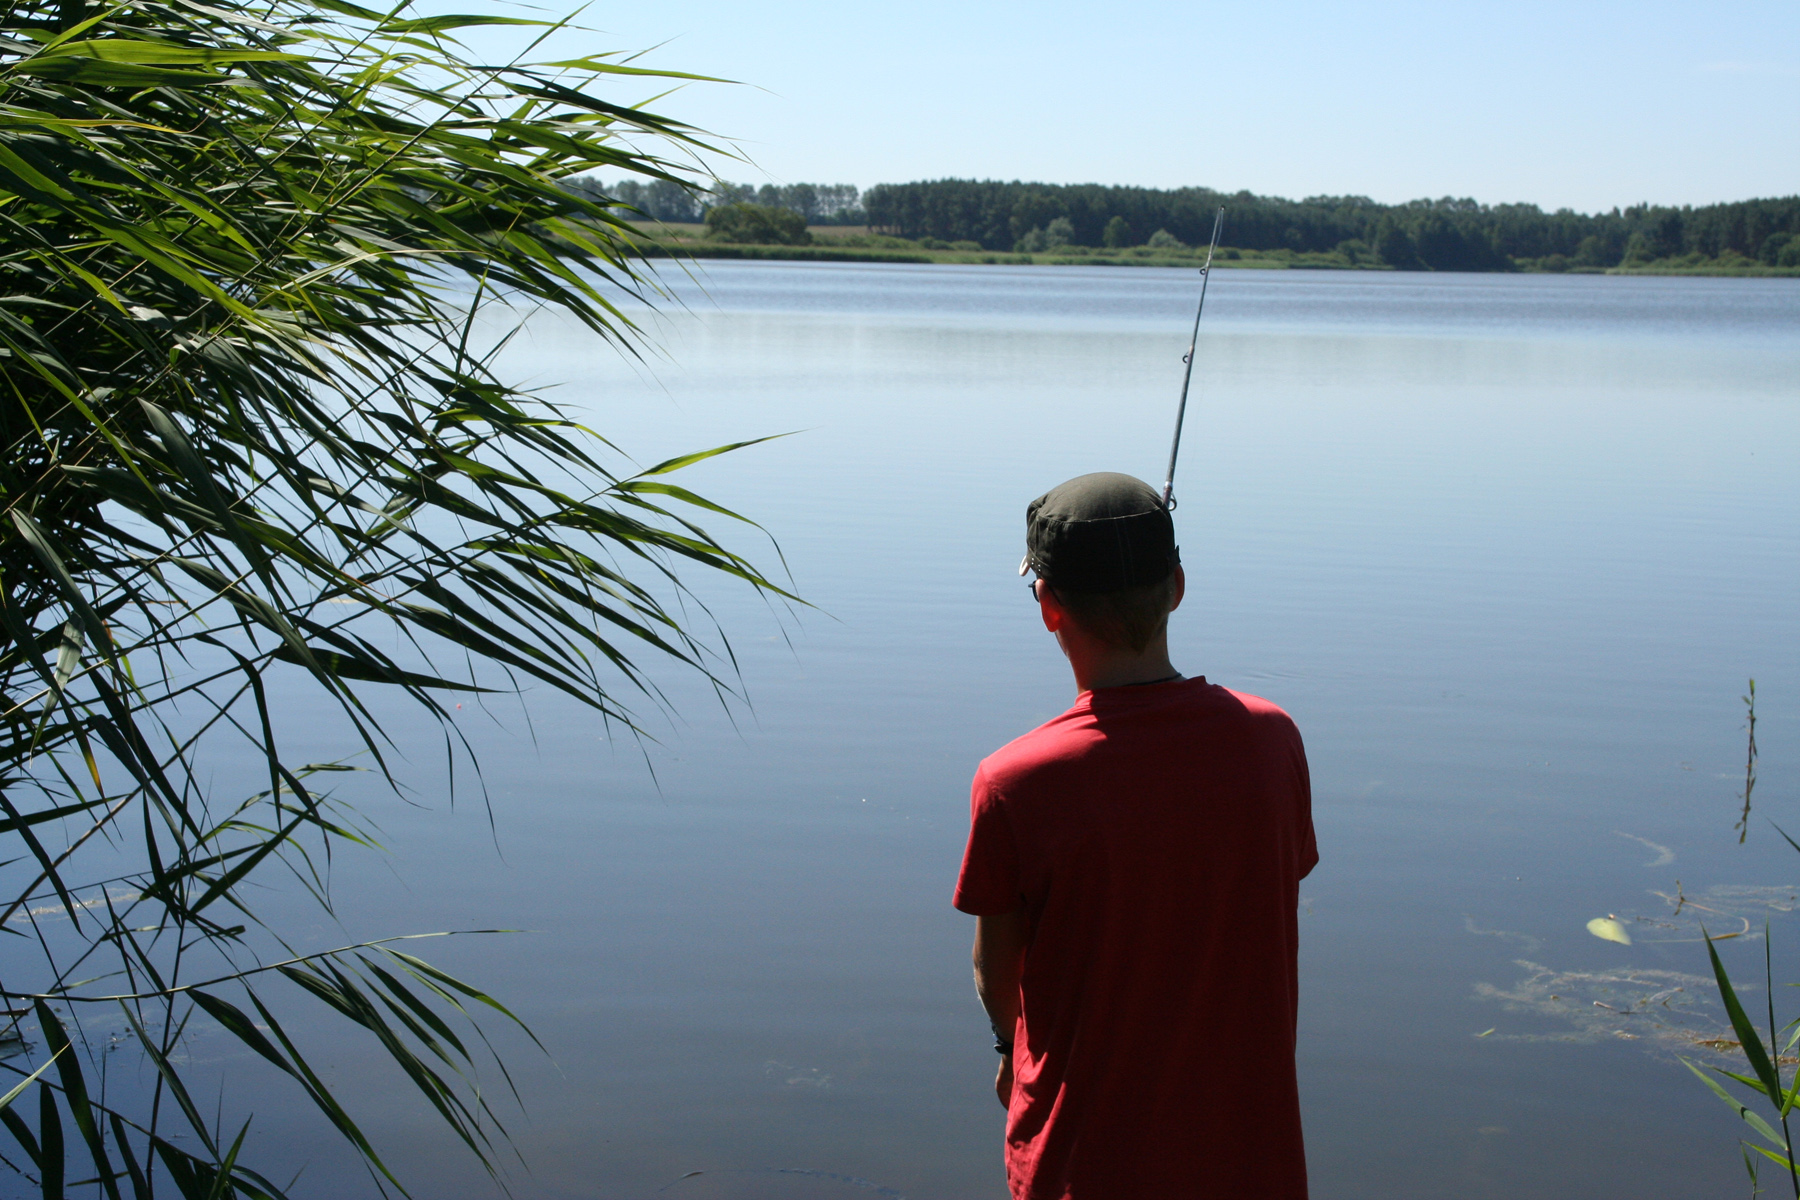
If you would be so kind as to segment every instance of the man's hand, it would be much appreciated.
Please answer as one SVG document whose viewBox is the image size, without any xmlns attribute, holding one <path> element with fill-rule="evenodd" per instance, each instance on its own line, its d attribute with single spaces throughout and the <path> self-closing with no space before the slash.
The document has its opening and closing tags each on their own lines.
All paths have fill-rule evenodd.
<svg viewBox="0 0 1800 1200">
<path fill-rule="evenodd" d="M 997 1036 L 1010 1041 L 1015 1034 L 1020 1014 L 1019 984 L 1030 933 L 1028 922 L 1022 907 L 1009 914 L 979 917 L 973 952 L 975 982 L 979 996 Z M 1004 1054 L 995 1082 L 995 1092 L 1002 1106 L 1010 1109 L 1014 1082 L 1012 1058 Z"/>
</svg>

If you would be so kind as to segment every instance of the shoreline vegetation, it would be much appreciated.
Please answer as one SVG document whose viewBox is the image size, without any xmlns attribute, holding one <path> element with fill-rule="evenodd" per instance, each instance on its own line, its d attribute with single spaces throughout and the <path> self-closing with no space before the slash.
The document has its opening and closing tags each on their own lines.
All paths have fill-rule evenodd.
<svg viewBox="0 0 1800 1200">
<path fill-rule="evenodd" d="M 564 185 L 630 222 L 646 254 L 725 258 L 1029 265 L 1199 266 L 1218 205 L 1228 208 L 1218 265 L 1229 268 L 1755 276 L 1800 276 L 1800 195 L 1687 207 L 1640 205 L 1592 214 L 1445 197 L 1389 205 L 1358 196 L 1316 196 L 1298 200 L 1197 188 L 1166 189 L 949 179 L 878 185 L 863 191 L 850 184 L 747 185 L 716 181 L 703 190 L 667 181 L 606 183 L 589 175 Z"/>
<path fill-rule="evenodd" d="M 641 239 L 637 246 L 645 256 L 715 259 L 1013 265 L 1038 265 L 1197 268 L 1205 263 L 1206 247 L 1169 246 L 1099 247 L 1068 245 L 1040 250 L 1011 252 L 987 250 L 972 242 L 948 243 L 930 238 L 909 239 L 872 231 L 866 226 L 821 225 L 804 227 L 810 239 L 804 243 L 738 242 L 709 237 L 703 223 L 634 222 Z M 1775 277 L 1800 277 L 1800 267 L 1771 266 L 1736 254 L 1711 258 L 1694 253 L 1614 266 L 1554 265 L 1523 261 L 1511 269 L 1521 273 Z M 1395 271 L 1399 269 L 1369 254 L 1341 251 L 1260 250 L 1221 245 L 1213 260 L 1217 268 L 1274 270 L 1303 269 Z"/>
<path fill-rule="evenodd" d="M 669 183 L 668 163 L 720 152 L 702 130 L 628 102 L 688 80 L 594 45 L 581 58 L 487 66 L 465 54 L 498 27 L 567 28 L 576 14 L 439 15 L 340 0 L 143 0 L 108 6 L 25 0 L 0 11 L 0 221 L 7 235 L 0 305 L 0 506 L 0 862 L 0 930 L 17 937 L 4 960 L 0 1196 L 272 1200 L 343 1193 L 411 1195 L 396 1168 L 466 1150 L 459 1174 L 509 1190 L 513 1113 L 528 1111 L 505 1058 L 544 1045 L 497 997 L 427 961 L 429 941 L 475 930 L 374 932 L 391 914 L 337 894 L 339 871 L 366 872 L 399 848 L 380 829 L 392 804 L 445 812 L 488 794 L 456 697 L 581 704 L 601 736 L 624 739 L 676 715 L 663 674 L 689 671 L 728 710 L 743 698 L 725 627 L 694 604 L 705 577 L 762 594 L 778 622 L 805 603 L 709 529 L 715 517 L 763 528 L 687 488 L 688 467 L 767 439 L 700 447 L 646 468 L 538 392 L 537 366 L 492 357 L 542 304 L 629 363 L 647 342 L 608 296 L 655 286 L 618 211 L 565 185 L 598 169 Z M 412 739 L 440 743 L 445 776 L 419 778 Z M 339 1077 L 335 1064 L 350 1052 L 380 1083 Z M 280 1133 L 248 1137 L 270 1106 L 284 1113 Z M 301 1188 L 293 1157 L 327 1181 Z M 367 930 L 320 937 L 321 921 Z"/>
</svg>

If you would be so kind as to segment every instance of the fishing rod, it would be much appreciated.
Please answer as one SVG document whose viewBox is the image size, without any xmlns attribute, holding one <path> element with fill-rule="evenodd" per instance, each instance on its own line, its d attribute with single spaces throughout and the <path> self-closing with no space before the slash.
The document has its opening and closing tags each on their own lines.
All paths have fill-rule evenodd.
<svg viewBox="0 0 1800 1200">
<path fill-rule="evenodd" d="M 1220 205 L 1215 216 L 1215 222 L 1205 264 L 1201 269 L 1202 283 L 1190 345 L 1184 358 L 1185 368 L 1166 477 L 1162 495 L 1162 503 L 1165 510 L 1172 511 L 1176 506 L 1172 490 L 1185 412 L 1190 386 L 1199 327 L 1214 254 L 1218 245 L 1225 209 Z"/>
</svg>

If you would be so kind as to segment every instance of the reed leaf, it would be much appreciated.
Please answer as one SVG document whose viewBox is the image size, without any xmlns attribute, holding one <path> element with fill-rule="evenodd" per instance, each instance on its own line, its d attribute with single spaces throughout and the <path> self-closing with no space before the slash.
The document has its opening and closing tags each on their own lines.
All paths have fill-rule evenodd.
<svg viewBox="0 0 1800 1200">
<path fill-rule="evenodd" d="M 572 37 L 567 22 L 530 16 L 430 15 L 332 0 L 22 0 L 0 11 L 0 783 L 0 930 L 23 939 L 0 968 L 0 996 L 27 1001 L 40 1043 L 0 1110 L 32 1189 L 51 1198 L 79 1179 L 108 1198 L 282 1196 L 249 1162 L 248 1122 L 207 1116 L 184 1044 L 199 1036 L 232 1038 L 278 1072 L 368 1164 L 377 1186 L 405 1188 L 290 1030 L 296 1006 L 317 1006 L 369 1042 L 489 1171 L 506 1132 L 479 1081 L 491 1061 L 477 1018 L 517 1020 L 489 993 L 381 940 L 299 955 L 257 905 L 280 874 L 329 909 L 329 863 L 339 850 L 375 846 L 357 804 L 284 747 L 270 685 L 309 686 L 372 777 L 398 787 L 375 691 L 405 697 L 458 745 L 444 697 L 548 685 L 630 736 L 641 704 L 661 704 L 653 664 L 699 672 L 722 697 L 734 695 L 733 657 L 716 630 L 689 626 L 696 575 L 795 599 L 701 522 L 748 519 L 667 476 L 756 444 L 740 440 L 638 469 L 597 431 L 503 376 L 494 364 L 524 313 L 553 306 L 619 353 L 639 352 L 630 305 L 661 295 L 622 207 L 571 179 L 598 170 L 702 188 L 694 165 L 721 151 L 697 131 L 616 93 L 700 78 L 593 53 L 493 66 L 471 59 L 454 35 L 501 25 Z M 108 1079 L 91 1022 L 116 1023 L 148 1067 L 142 1087 Z M 216 795 L 221 750 L 232 741 L 252 748 L 261 778 Z M 36 1128 L 10 1104 L 33 1079 L 40 1091 Z"/>
</svg>

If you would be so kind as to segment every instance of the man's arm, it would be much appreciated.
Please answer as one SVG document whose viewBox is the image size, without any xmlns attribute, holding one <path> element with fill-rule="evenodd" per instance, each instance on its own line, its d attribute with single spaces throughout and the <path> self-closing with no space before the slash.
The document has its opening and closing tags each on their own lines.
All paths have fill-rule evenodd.
<svg viewBox="0 0 1800 1200">
<path fill-rule="evenodd" d="M 1020 1011 L 1020 985 L 1025 951 L 1029 940 L 1029 926 L 1022 906 L 1008 915 L 979 917 L 972 955 L 977 993 L 997 1035 L 1010 1043 L 1013 1037 Z M 1009 1107 L 1013 1085 L 1011 1056 L 1003 1056 L 996 1080 L 996 1094 L 1003 1107 Z"/>
</svg>

